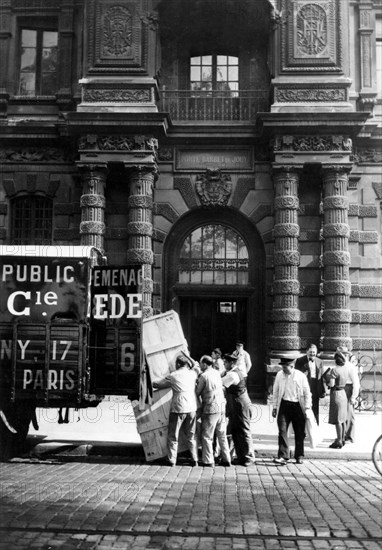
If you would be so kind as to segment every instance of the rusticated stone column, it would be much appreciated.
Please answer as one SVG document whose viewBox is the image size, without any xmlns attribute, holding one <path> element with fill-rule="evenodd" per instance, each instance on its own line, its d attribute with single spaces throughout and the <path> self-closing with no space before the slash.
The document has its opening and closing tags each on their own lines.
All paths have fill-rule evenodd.
<svg viewBox="0 0 382 550">
<path fill-rule="evenodd" d="M 322 345 L 325 352 L 334 352 L 338 346 L 346 346 L 351 350 L 352 342 L 350 335 L 351 314 L 350 305 L 351 286 L 349 275 L 350 256 L 348 247 L 350 232 L 348 221 L 349 200 L 346 196 L 347 191 L 349 166 L 324 165 L 322 169 L 323 177 L 323 213 L 324 217 L 323 232 L 324 243 L 323 254 L 323 286 L 324 308 L 323 312 L 324 334 Z"/>
<path fill-rule="evenodd" d="M 153 286 L 152 271 L 154 256 L 152 248 L 152 242 L 153 226 L 152 222 L 153 212 L 153 192 L 156 174 L 156 168 L 153 166 L 137 166 L 130 169 L 130 191 L 129 202 L 128 243 L 127 260 L 129 264 L 140 264 L 143 268 L 142 295 L 143 309 L 143 317 L 148 317 L 153 314 L 152 303 Z"/>
<path fill-rule="evenodd" d="M 298 246 L 299 231 L 298 218 L 299 201 L 298 197 L 299 167 L 274 165 L 274 184 L 275 194 L 274 201 L 275 217 L 274 236 L 275 240 L 274 249 L 273 313 L 274 331 L 271 339 L 272 353 L 300 350 L 300 343 L 298 332 L 300 314 L 298 303 L 300 288 L 298 278 L 298 268 L 300 261 Z"/>
<path fill-rule="evenodd" d="M 107 164 L 100 163 L 95 165 L 80 162 L 76 165 L 79 167 L 82 179 L 83 189 L 83 193 L 81 197 L 81 221 L 80 225 L 81 243 L 83 245 L 96 246 L 103 254 L 104 250 L 104 243 L 105 225 L 104 221 L 105 203 L 105 191 L 107 172 Z"/>
</svg>

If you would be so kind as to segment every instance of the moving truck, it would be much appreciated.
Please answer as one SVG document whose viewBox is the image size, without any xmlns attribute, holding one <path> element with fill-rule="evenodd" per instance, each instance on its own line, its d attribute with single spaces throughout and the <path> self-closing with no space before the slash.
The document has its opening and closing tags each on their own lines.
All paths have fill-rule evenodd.
<svg viewBox="0 0 382 550">
<path fill-rule="evenodd" d="M 131 399 L 138 399 L 142 363 L 141 334 L 142 300 L 141 288 L 142 266 L 106 266 L 102 255 L 96 248 L 87 246 L 21 246 L 2 245 L 0 249 L 0 459 L 6 460 L 18 452 L 25 442 L 30 422 L 36 423 L 36 407 L 63 409 L 68 407 L 83 408 L 98 405 L 105 394 L 127 395 Z"/>
</svg>

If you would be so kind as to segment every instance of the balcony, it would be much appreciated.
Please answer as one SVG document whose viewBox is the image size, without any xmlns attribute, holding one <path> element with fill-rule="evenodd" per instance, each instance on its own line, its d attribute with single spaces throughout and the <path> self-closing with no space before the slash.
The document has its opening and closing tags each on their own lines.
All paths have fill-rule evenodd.
<svg viewBox="0 0 382 550">
<path fill-rule="evenodd" d="M 182 122 L 189 122 L 208 123 L 215 122 L 248 123 L 254 122 L 258 112 L 265 112 L 269 111 L 269 90 L 253 90 L 245 91 L 241 90 L 236 92 L 230 91 L 209 91 L 161 90 L 160 111 L 169 113 L 173 121 Z"/>
</svg>

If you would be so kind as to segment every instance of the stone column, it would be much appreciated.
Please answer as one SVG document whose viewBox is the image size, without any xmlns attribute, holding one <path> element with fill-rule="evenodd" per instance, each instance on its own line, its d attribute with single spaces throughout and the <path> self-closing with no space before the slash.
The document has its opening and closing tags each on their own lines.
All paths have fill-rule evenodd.
<svg viewBox="0 0 382 550">
<path fill-rule="evenodd" d="M 83 245 L 94 246 L 104 253 L 104 244 L 105 224 L 104 220 L 105 204 L 105 191 L 107 172 L 107 163 L 91 164 L 80 162 L 76 164 L 79 167 L 82 179 L 83 189 L 83 193 L 81 197 L 81 221 L 80 225 L 81 243 Z"/>
<path fill-rule="evenodd" d="M 346 195 L 347 191 L 349 166 L 334 165 L 328 166 L 324 165 L 322 169 L 323 175 L 323 214 L 324 218 L 323 231 L 324 244 L 323 253 L 323 287 L 324 307 L 322 320 L 324 324 L 324 335 L 322 344 L 324 352 L 334 352 L 338 346 L 346 346 L 351 350 L 352 342 L 350 335 L 351 314 L 350 305 L 351 286 L 349 275 L 350 256 L 348 242 L 349 244 L 350 228 L 348 222 L 349 201 Z"/>
<path fill-rule="evenodd" d="M 0 9 L 0 57 L 2 66 L 0 72 L 0 117 L 6 116 L 9 96 L 9 90 L 7 90 L 8 68 L 8 56 L 10 43 L 12 36 L 12 4 L 11 0 L 3 0 Z"/>
<path fill-rule="evenodd" d="M 143 317 L 148 317 L 153 314 L 152 301 L 153 288 L 152 269 L 154 258 L 152 243 L 153 226 L 152 222 L 153 218 L 153 192 L 156 174 L 156 168 L 153 166 L 145 166 L 143 165 L 130 168 L 130 189 L 129 204 L 128 241 L 127 262 L 130 264 L 137 264 L 142 265 L 143 269 L 142 294 Z"/>
<path fill-rule="evenodd" d="M 300 347 L 299 328 L 300 313 L 298 303 L 300 287 L 298 277 L 298 268 L 300 261 L 298 246 L 299 231 L 298 218 L 299 201 L 298 197 L 299 167 L 274 165 L 274 186 L 275 192 L 274 203 L 275 217 L 274 236 L 275 240 L 274 247 L 273 316 L 274 328 L 271 340 L 272 352 L 274 354 L 297 351 Z"/>
</svg>

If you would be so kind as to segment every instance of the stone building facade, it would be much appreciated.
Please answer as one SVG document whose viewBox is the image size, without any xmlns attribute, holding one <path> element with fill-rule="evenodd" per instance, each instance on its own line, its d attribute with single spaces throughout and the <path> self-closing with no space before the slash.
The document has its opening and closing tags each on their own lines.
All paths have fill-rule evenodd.
<svg viewBox="0 0 382 550">
<path fill-rule="evenodd" d="M 281 354 L 303 351 L 309 342 L 316 342 L 323 357 L 330 358 L 339 344 L 381 360 L 382 284 L 381 280 L 382 0 L 0 0 L 0 244 L 89 244 L 100 248 L 111 265 L 144 264 L 144 314 L 148 316 L 171 309 L 178 311 L 194 358 L 217 347 L 232 352 L 237 339 L 243 339 L 254 363 L 248 383 L 254 396 L 265 391 L 267 370 Z"/>
</svg>

